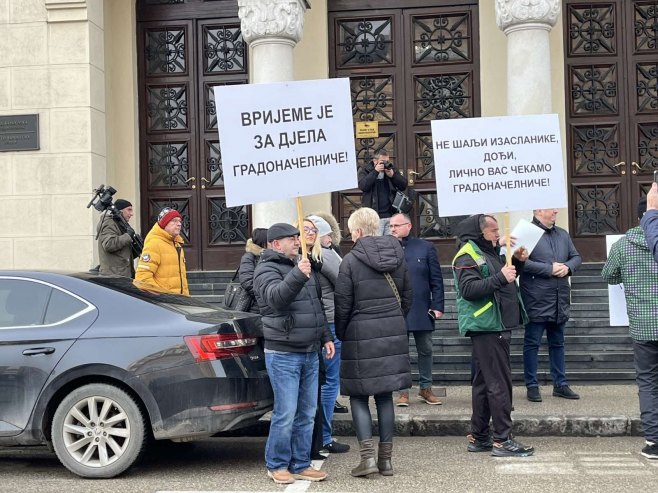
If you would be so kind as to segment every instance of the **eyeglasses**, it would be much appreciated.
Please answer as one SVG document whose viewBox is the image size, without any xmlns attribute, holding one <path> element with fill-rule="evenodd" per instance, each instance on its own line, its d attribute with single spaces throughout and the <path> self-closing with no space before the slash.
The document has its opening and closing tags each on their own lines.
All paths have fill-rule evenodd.
<svg viewBox="0 0 658 493">
<path fill-rule="evenodd" d="M 306 227 L 306 225 L 303 229 L 305 233 L 312 234 L 316 234 L 318 233 L 318 229 L 316 228 Z"/>
<path fill-rule="evenodd" d="M 389 224 L 389 228 L 393 229 L 407 225 L 411 223 L 407 222 L 406 223 L 396 224 Z"/>
<path fill-rule="evenodd" d="M 178 223 L 182 224 L 182 219 L 178 218 L 175 218 L 169 221 L 172 223 L 178 224 Z"/>
</svg>

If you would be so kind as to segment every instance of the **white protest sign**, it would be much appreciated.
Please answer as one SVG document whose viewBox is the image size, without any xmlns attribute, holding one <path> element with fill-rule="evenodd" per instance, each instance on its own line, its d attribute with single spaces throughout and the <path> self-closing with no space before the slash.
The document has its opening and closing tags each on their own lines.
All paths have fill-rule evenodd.
<svg viewBox="0 0 658 493">
<path fill-rule="evenodd" d="M 629 321 L 623 283 L 616 285 L 608 285 L 609 302 L 610 324 L 612 326 L 629 326 Z M 606 248 L 608 257 L 613 244 L 625 235 L 606 235 Z"/>
<path fill-rule="evenodd" d="M 226 196 L 226 202 L 229 207 L 353 188 L 357 186 L 356 163 L 349 78 L 287 82 L 282 83 L 218 86 L 214 87 Z"/>
<path fill-rule="evenodd" d="M 491 212 L 506 212 L 542 208 L 562 208 L 567 206 L 567 201 L 558 116 L 553 114 L 443 120 L 435 120 L 431 122 L 438 201 L 438 212 L 441 217 Z"/>
</svg>

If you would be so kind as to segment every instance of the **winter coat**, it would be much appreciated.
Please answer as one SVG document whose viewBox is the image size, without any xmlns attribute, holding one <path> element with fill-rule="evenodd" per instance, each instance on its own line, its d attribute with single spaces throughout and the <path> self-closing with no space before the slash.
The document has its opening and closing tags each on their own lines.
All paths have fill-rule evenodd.
<svg viewBox="0 0 658 493">
<path fill-rule="evenodd" d="M 177 294 L 189 295 L 188 283 L 186 275 L 186 268 L 183 247 L 183 238 L 179 235 L 175 238 L 162 228 L 156 222 L 146 237 L 144 243 L 144 247 L 137 266 L 135 281 L 139 288 L 151 288 L 156 291 Z"/>
<path fill-rule="evenodd" d="M 273 250 L 265 249 L 254 271 L 253 287 L 260 310 L 266 349 L 287 352 L 317 352 L 326 342 L 333 341 L 333 337 L 328 327 L 319 296 L 319 288 L 313 275 L 308 279 L 291 259 Z"/>
<path fill-rule="evenodd" d="M 111 211 L 106 211 L 101 217 L 97 227 L 100 268 L 99 272 L 103 275 L 118 275 L 131 278 L 134 277 L 135 272 L 133 263 L 132 244 L 132 239 L 128 233 L 124 232 L 117 221 L 113 219 Z"/>
<path fill-rule="evenodd" d="M 516 283 L 508 283 L 504 275 L 501 271 L 504 266 L 504 257 L 499 256 L 499 249 L 483 238 L 479 226 L 479 219 L 481 215 L 474 215 L 458 224 L 457 235 L 463 246 L 469 243 L 483 259 L 472 258 L 473 256 L 460 250 L 453 260 L 453 271 L 457 296 L 458 314 L 460 319 L 468 319 L 473 313 L 460 312 L 460 297 L 469 302 L 469 307 L 462 309 L 469 310 L 476 304 L 484 308 L 491 302 L 497 308 L 499 316 L 495 320 L 490 327 L 460 327 L 460 334 L 470 336 L 475 332 L 496 332 L 521 328 L 527 322 L 527 318 Z M 513 257 L 512 261 L 518 273 L 523 271 L 524 264 Z M 487 266 L 486 273 L 483 265 Z"/>
<path fill-rule="evenodd" d="M 238 279 L 240 284 L 249 294 L 252 298 L 252 303 L 249 311 L 253 313 L 259 313 L 258 303 L 257 303 L 253 289 L 253 283 L 254 271 L 257 264 L 264 249 L 253 242 L 251 238 L 246 242 L 245 250 L 246 250 L 241 259 L 238 272 Z"/>
<path fill-rule="evenodd" d="M 658 262 L 658 210 L 647 210 L 641 218 L 640 225 L 643 229 L 648 247 L 656 262 Z"/>
<path fill-rule="evenodd" d="M 374 395 L 408 388 L 412 385 L 406 325 L 404 318 L 410 309 L 412 301 L 412 289 L 400 241 L 391 236 L 368 236 L 359 239 L 342 261 L 335 289 L 335 314 L 336 336 L 342 341 L 340 375 L 341 395 Z M 401 306 L 384 274 L 385 271 L 391 276 L 401 299 Z"/>
<path fill-rule="evenodd" d="M 375 169 L 374 162 L 370 161 L 366 166 L 358 168 L 358 187 L 363 193 L 361 201 L 362 206 L 371 208 L 377 212 L 381 218 L 391 217 L 393 213 L 392 205 L 395 195 L 398 190 L 402 191 L 407 188 L 407 180 L 394 166 L 393 171 L 393 176 L 390 178 L 384 174 L 384 178 L 380 180 L 378 178 L 379 173 Z M 384 187 L 385 194 L 388 199 L 388 204 L 379 204 L 378 193 L 379 187 Z M 380 210 L 380 206 L 384 210 Z"/>
<path fill-rule="evenodd" d="M 644 231 L 641 227 L 636 227 L 629 230 L 624 237 L 613 244 L 601 274 L 604 280 L 609 284 L 623 284 L 624 293 L 626 300 L 629 323 L 630 335 L 634 340 L 643 341 L 658 341 L 658 297 L 655 290 L 658 285 L 658 266 L 647 243 Z"/>
<path fill-rule="evenodd" d="M 328 323 L 333 323 L 335 310 L 334 292 L 335 286 L 339 271 L 339 267 L 342 259 L 332 247 L 322 247 L 322 261 L 319 265 L 319 270 L 317 273 L 317 279 L 321 286 L 322 298 L 325 313 Z"/>
<path fill-rule="evenodd" d="M 417 238 L 407 236 L 401 241 L 407 266 L 412 284 L 413 294 L 413 301 L 409 312 L 406 318 L 407 327 L 409 331 L 429 331 L 434 330 L 435 326 L 434 320 L 428 314 L 428 309 L 444 312 L 444 291 L 442 274 L 435 247 L 430 242 Z"/>
<path fill-rule="evenodd" d="M 567 231 L 556 226 L 548 229 L 534 217 L 532 223 L 543 229 L 544 233 L 535 247 L 525 265 L 519 280 L 523 302 L 531 322 L 554 322 L 560 324 L 565 323 L 569 320 L 570 310 L 570 285 L 569 278 L 582 263 L 581 256 L 577 251 Z M 553 262 L 563 263 L 569 267 L 569 274 L 564 277 L 552 276 Z"/>
</svg>

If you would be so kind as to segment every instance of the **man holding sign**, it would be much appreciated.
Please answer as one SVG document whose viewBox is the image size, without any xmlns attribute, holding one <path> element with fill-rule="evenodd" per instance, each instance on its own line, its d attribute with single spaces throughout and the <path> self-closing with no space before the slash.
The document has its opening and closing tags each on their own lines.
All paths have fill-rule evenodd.
<svg viewBox="0 0 658 493">
<path fill-rule="evenodd" d="M 554 385 L 553 396 L 569 399 L 579 399 L 579 395 L 569 388 L 565 373 L 565 365 L 564 332 L 566 323 L 569 319 L 571 298 L 569 278 L 582 263 L 581 257 L 574 245 L 567 231 L 555 225 L 558 209 L 534 209 L 532 223 L 544 232 L 525 264 L 520 280 L 522 298 L 530 320 L 525 328 L 524 343 L 524 373 L 528 401 L 535 402 L 542 402 L 537 378 L 538 354 L 543 333 L 546 332 L 549 349 L 550 370 Z"/>
<path fill-rule="evenodd" d="M 322 343 L 326 351 L 326 358 L 331 359 L 334 355 L 333 337 L 328 327 L 322 305 L 320 288 L 311 274 L 311 264 L 307 257 L 295 262 L 300 246 L 299 231 L 290 224 L 278 223 L 268 228 L 267 241 L 272 246 L 264 251 L 254 273 L 254 292 L 260 308 L 263 326 L 266 365 L 274 395 L 274 406 L 265 453 L 268 475 L 276 484 L 289 484 L 298 479 L 310 481 L 321 481 L 327 477 L 327 473 L 313 469 L 310 465 L 312 434 L 318 397 L 319 369 L 318 352 Z"/>
<path fill-rule="evenodd" d="M 513 265 L 505 265 L 497 247 L 500 237 L 498 223 L 494 217 L 483 214 L 477 214 L 462 221 L 457 227 L 457 234 L 461 247 L 452 262 L 457 298 L 458 319 L 460 334 L 471 337 L 474 372 L 472 383 L 472 412 L 468 451 L 473 452 L 491 451 L 492 455 L 502 457 L 525 457 L 534 454 L 534 448 L 522 445 L 512 438 L 512 379 L 510 361 L 511 330 L 521 328 L 527 320 L 515 282 L 517 269 L 521 270 L 528 256 L 527 250 L 522 246 L 514 252 Z M 493 437 L 490 431 L 490 420 L 493 420 Z"/>
</svg>

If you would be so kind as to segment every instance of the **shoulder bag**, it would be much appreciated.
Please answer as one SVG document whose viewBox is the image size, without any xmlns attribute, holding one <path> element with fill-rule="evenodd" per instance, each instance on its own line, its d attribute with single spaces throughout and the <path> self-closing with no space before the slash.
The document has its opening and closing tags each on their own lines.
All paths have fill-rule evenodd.
<svg viewBox="0 0 658 493">
<path fill-rule="evenodd" d="M 248 312 L 250 309 L 253 302 L 253 298 L 242 286 L 237 279 L 239 271 L 239 267 L 235 272 L 225 291 L 224 298 L 224 307 L 230 310 Z"/>
</svg>

